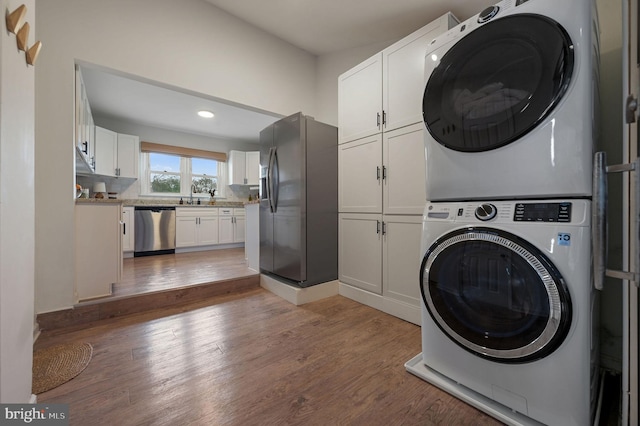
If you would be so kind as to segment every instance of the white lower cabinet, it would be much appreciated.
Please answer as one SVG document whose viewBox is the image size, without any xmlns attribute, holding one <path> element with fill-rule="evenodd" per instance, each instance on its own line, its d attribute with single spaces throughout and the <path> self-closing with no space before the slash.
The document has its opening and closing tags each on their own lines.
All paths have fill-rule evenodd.
<svg viewBox="0 0 640 426">
<path fill-rule="evenodd" d="M 382 294 L 382 245 L 381 214 L 348 214 L 339 214 L 339 281 L 376 294 Z"/>
<path fill-rule="evenodd" d="M 340 213 L 339 218 L 339 280 L 341 284 L 341 294 L 416 324 L 420 324 L 420 285 L 418 277 L 421 261 L 420 244 L 422 232 L 422 216 L 387 215 L 360 213 Z"/>
<path fill-rule="evenodd" d="M 230 243 L 235 243 L 244 242 L 245 236 L 245 212 L 244 208 L 219 208 L 219 244 Z"/>
<path fill-rule="evenodd" d="M 122 210 L 122 252 L 130 252 L 134 251 L 135 245 L 135 231 L 134 226 L 135 222 L 134 217 L 134 207 L 123 207 Z"/>
<path fill-rule="evenodd" d="M 76 204 L 75 209 L 75 289 L 76 301 L 80 301 L 110 295 L 112 291 L 112 284 L 121 281 L 122 265 L 122 245 L 121 230 L 122 208 L 121 204 L 97 203 L 86 204 Z"/>
<path fill-rule="evenodd" d="M 201 246 L 219 244 L 218 231 L 218 208 L 190 208 L 176 208 L 176 248 Z"/>
</svg>

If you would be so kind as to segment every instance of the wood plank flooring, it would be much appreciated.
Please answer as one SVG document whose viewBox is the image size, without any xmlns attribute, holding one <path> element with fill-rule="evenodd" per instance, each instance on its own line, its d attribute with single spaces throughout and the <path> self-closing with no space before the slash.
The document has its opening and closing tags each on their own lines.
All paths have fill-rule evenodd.
<svg viewBox="0 0 640 426">
<path fill-rule="evenodd" d="M 114 285 L 112 297 L 119 297 L 161 291 L 175 288 L 250 276 L 257 273 L 248 268 L 244 255 L 244 247 L 227 249 L 127 258 L 123 259 L 123 272 L 121 282 Z"/>
<path fill-rule="evenodd" d="M 91 327 L 74 327 L 43 332 L 36 344 L 36 350 L 63 342 L 89 342 L 94 348 L 93 358 L 86 370 L 73 380 L 38 396 L 38 403 L 69 403 L 71 425 L 348 425 L 499 425 L 497 421 L 405 371 L 403 364 L 420 352 L 420 328 L 414 325 L 343 297 L 336 296 L 297 307 L 260 288 L 241 294 L 212 298 L 181 306 L 100 321 Z"/>
</svg>

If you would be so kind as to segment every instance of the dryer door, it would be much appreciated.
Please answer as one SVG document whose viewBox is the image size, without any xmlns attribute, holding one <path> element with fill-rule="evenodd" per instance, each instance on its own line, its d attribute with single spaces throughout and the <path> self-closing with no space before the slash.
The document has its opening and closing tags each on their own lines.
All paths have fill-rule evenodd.
<svg viewBox="0 0 640 426">
<path fill-rule="evenodd" d="M 433 320 L 448 337 L 465 349 L 481 357 L 504 363 L 528 362 L 547 356 L 559 346 L 567 335 L 571 322 L 571 301 L 567 286 L 557 270 L 541 251 L 521 238 L 507 232 L 490 228 L 472 227 L 451 232 L 438 240 L 428 250 L 422 262 L 420 281 L 423 300 Z"/>
<path fill-rule="evenodd" d="M 471 32 L 450 48 L 440 60 L 439 64 L 433 71 L 425 87 L 423 99 L 423 116 L 426 127 L 435 140 L 454 151 L 479 152 L 491 150 L 513 142 L 537 126 L 550 113 L 566 92 L 574 69 L 574 52 L 573 45 L 567 33 L 557 22 L 541 15 L 521 14 L 493 20 Z"/>
</svg>

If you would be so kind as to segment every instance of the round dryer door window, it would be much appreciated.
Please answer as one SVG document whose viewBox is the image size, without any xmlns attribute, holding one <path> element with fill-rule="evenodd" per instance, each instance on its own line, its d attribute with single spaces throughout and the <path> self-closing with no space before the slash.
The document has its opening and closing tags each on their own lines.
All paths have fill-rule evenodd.
<svg viewBox="0 0 640 426">
<path fill-rule="evenodd" d="M 511 143 L 536 127 L 550 113 L 566 92 L 574 69 L 574 49 L 568 34 L 557 22 L 539 15 L 521 14 L 494 20 L 469 33 L 446 52 L 432 73 L 425 87 L 423 99 L 423 118 L 429 132 L 436 141 L 453 150 L 472 152 L 488 151 Z"/>
<path fill-rule="evenodd" d="M 519 363 L 532 361 L 546 356 L 555 350 L 567 336 L 571 322 L 571 303 L 567 286 L 557 270 L 540 250 L 519 237 L 504 231 L 487 228 L 466 228 L 448 234 L 436 241 L 425 254 L 421 270 L 421 287 L 423 300 L 433 320 L 448 337 L 465 349 L 481 357 L 504 363 Z"/>
</svg>

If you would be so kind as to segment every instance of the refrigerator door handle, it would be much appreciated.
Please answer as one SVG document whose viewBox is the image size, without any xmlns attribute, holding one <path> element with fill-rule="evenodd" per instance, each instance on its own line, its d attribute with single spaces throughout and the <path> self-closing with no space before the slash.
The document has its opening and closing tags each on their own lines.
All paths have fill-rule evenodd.
<svg viewBox="0 0 640 426">
<path fill-rule="evenodd" d="M 271 147 L 269 150 L 269 154 L 267 174 L 267 198 L 269 203 L 269 207 L 272 214 L 274 212 L 273 195 L 273 186 L 272 188 L 273 180 L 273 161 L 275 148 Z"/>
<path fill-rule="evenodd" d="M 274 213 L 277 212 L 278 206 L 279 184 L 279 169 L 277 148 L 273 148 L 273 157 L 272 164 L 273 162 L 272 175 L 272 186 L 271 190 L 272 190 L 270 198 L 271 199 L 273 209 L 272 210 Z"/>
</svg>

